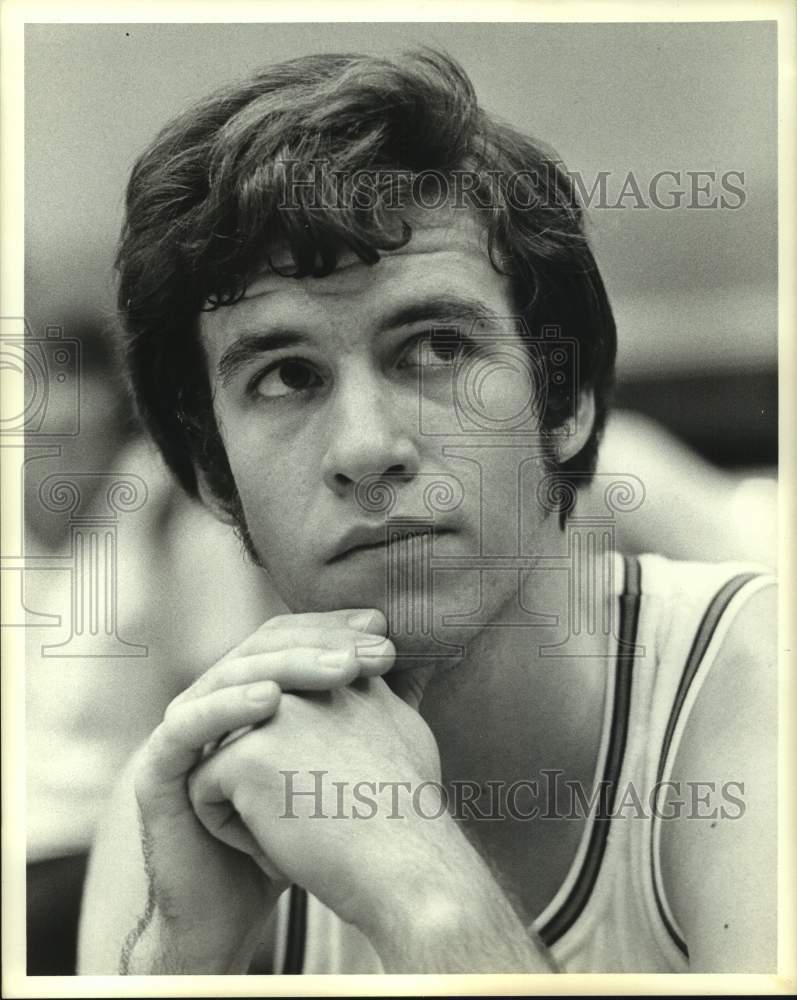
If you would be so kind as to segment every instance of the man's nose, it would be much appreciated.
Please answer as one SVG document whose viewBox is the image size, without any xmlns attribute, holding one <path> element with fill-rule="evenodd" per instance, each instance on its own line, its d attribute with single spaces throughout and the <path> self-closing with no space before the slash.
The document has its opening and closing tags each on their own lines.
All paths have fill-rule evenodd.
<svg viewBox="0 0 797 1000">
<path fill-rule="evenodd" d="M 402 407 L 396 392 L 375 374 L 367 375 L 360 372 L 336 387 L 329 413 L 329 445 L 322 461 L 322 471 L 325 484 L 339 496 L 347 495 L 366 476 L 385 476 L 398 481 L 411 481 L 419 470 L 419 456 L 412 428 L 412 409 L 405 400 Z M 417 405 L 414 414 L 417 424 Z"/>
</svg>

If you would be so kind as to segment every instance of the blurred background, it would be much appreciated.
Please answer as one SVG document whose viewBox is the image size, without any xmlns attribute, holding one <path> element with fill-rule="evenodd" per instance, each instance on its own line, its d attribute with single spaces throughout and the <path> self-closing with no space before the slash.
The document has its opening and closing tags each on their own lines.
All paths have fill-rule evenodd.
<svg viewBox="0 0 797 1000">
<path fill-rule="evenodd" d="M 27 25 L 25 46 L 26 316 L 33 339 L 46 339 L 48 326 L 80 343 L 80 433 L 60 436 L 55 403 L 34 438 L 25 463 L 25 555 L 37 572 L 26 572 L 24 603 L 28 613 L 28 972 L 73 972 L 74 934 L 86 853 L 97 817 L 130 750 L 154 727 L 169 699 L 281 604 L 264 578 L 247 565 L 237 540 L 180 497 L 136 428 L 118 380 L 118 360 L 109 346 L 115 313 L 112 262 L 121 221 L 126 178 L 138 154 L 167 120 L 205 93 L 266 63 L 314 51 L 361 51 L 388 54 L 423 43 L 442 47 L 463 64 L 485 108 L 552 146 L 588 191 L 598 184 L 589 212 L 593 243 L 615 311 L 620 344 L 616 416 L 609 425 L 601 461 L 603 471 L 635 473 L 646 484 L 646 504 L 617 525 L 626 549 L 659 551 L 677 558 L 744 558 L 774 564 L 777 439 L 777 123 L 776 25 L 765 22 L 699 24 L 381 24 Z M 74 596 L 74 512 L 49 509 L 39 499 L 48 476 L 81 473 L 121 472 L 147 483 L 146 502 L 118 519 L 116 632 L 146 654 L 61 656 L 51 648 L 68 640 Z M 81 478 L 82 506 L 101 517 L 102 479 Z M 662 208 L 652 204 L 649 187 L 663 170 L 657 191 Z"/>
</svg>

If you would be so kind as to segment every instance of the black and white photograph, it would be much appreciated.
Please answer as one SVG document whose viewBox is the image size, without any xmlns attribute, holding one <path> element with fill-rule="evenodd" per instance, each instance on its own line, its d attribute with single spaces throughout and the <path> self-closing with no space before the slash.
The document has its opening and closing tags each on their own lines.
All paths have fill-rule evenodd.
<svg viewBox="0 0 797 1000">
<path fill-rule="evenodd" d="M 692 974 L 747 975 L 746 993 L 789 993 L 793 987 L 793 808 L 789 801 L 793 655 L 787 614 L 793 498 L 784 364 L 793 365 L 793 168 L 783 170 L 794 112 L 794 5 L 664 5 L 626 5 L 612 18 L 601 4 L 516 6 L 514 18 L 455 20 L 454 6 L 311 21 L 265 3 L 236 12 L 141 3 L 134 18 L 68 4 L 17 24 L 15 109 L 4 98 L 2 371 L 4 724 L 13 716 L 14 744 L 4 738 L 4 996 L 64 995 L 85 981 L 89 996 L 138 996 L 166 977 L 212 977 L 219 995 L 300 995 L 323 993 L 387 993 L 399 974 L 428 994 L 457 992 L 572 993 L 570 975 L 624 975 L 614 992 L 647 992 L 652 981 L 682 993 Z M 168 995 L 196 996 L 201 979 L 170 980 Z"/>
</svg>

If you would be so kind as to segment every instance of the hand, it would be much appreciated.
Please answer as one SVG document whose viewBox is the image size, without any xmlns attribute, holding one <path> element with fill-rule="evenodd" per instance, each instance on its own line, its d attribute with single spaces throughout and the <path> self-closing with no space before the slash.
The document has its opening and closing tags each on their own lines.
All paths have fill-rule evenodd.
<svg viewBox="0 0 797 1000">
<path fill-rule="evenodd" d="M 439 801 L 440 760 L 434 737 L 419 713 L 390 691 L 383 679 L 372 676 L 322 694 L 285 695 L 272 719 L 204 762 L 190 777 L 190 797 L 197 815 L 214 836 L 249 853 L 275 883 L 294 882 L 306 888 L 340 916 L 368 933 L 378 911 L 390 906 L 390 895 L 407 890 L 407 880 L 445 853 L 447 824 L 454 824 Z"/>
<path fill-rule="evenodd" d="M 162 722 L 150 738 L 138 760 L 135 782 L 155 924 L 169 937 L 168 945 L 186 971 L 227 971 L 231 964 L 246 963 L 240 956 L 253 942 L 283 884 L 264 875 L 251 858 L 210 835 L 196 817 L 188 797 L 187 776 L 201 759 L 204 747 L 240 727 L 262 723 L 276 712 L 283 690 L 324 691 L 346 685 L 356 678 L 372 676 L 390 668 L 394 657 L 393 645 L 383 639 L 387 624 L 379 611 L 352 609 L 320 614 L 286 615 L 271 619 L 215 665 L 169 705 Z"/>
</svg>

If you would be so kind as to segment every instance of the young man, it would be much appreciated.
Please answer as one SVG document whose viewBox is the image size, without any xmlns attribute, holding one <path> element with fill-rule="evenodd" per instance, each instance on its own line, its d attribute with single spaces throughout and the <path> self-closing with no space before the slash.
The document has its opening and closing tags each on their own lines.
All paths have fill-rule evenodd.
<svg viewBox="0 0 797 1000">
<path fill-rule="evenodd" d="M 142 416 L 181 484 L 238 529 L 252 558 L 267 571 L 291 613 L 271 618 L 178 697 L 129 768 L 94 850 L 82 920 L 81 972 L 241 972 L 263 967 L 262 949 L 270 944 L 276 972 L 765 971 L 775 963 L 774 597 L 771 577 L 743 566 L 672 563 L 654 555 L 625 561 L 612 549 L 612 484 L 607 488 L 608 516 L 579 517 L 575 491 L 589 481 L 606 412 L 615 354 L 614 322 L 568 177 L 537 145 L 483 113 L 462 70 L 444 56 L 424 52 L 395 62 L 351 55 L 317 56 L 276 66 L 194 108 L 166 128 L 133 170 L 119 260 L 130 372 Z M 627 497 L 642 485 L 618 476 Z"/>
</svg>

